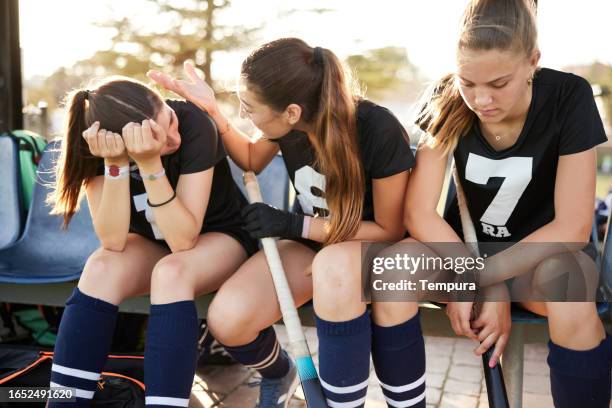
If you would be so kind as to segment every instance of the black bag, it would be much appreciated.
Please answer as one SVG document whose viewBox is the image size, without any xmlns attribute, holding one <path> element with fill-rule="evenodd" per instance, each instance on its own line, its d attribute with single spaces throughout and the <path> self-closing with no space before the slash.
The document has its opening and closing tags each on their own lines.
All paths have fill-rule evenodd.
<svg viewBox="0 0 612 408">
<path fill-rule="evenodd" d="M 141 408 L 145 406 L 144 379 L 144 359 L 142 355 L 109 355 L 91 405 L 92 407 L 109 408 Z M 0 387 L 48 387 L 50 382 L 53 353 L 34 349 L 30 347 L 21 347 L 13 345 L 0 345 Z M 45 402 L 27 404 L 28 407 L 45 407 Z M 0 408 L 8 408 L 10 403 L 0 403 Z M 27 406 L 22 402 L 23 408 Z"/>
</svg>

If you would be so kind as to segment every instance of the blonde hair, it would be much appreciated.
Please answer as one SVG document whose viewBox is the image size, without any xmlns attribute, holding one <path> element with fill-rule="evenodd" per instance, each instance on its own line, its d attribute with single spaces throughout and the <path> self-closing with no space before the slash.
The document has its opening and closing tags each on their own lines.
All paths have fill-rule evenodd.
<svg viewBox="0 0 612 408">
<path fill-rule="evenodd" d="M 472 0 L 464 12 L 456 50 L 499 50 L 520 52 L 529 57 L 537 48 L 537 30 L 535 14 L 535 4 L 533 0 Z M 453 151 L 459 140 L 472 126 L 476 117 L 474 113 L 465 103 L 459 91 L 455 74 L 448 74 L 432 86 L 427 93 L 427 101 L 417 120 L 417 124 L 429 134 L 428 142 L 433 146 L 442 146 L 446 153 Z"/>
</svg>

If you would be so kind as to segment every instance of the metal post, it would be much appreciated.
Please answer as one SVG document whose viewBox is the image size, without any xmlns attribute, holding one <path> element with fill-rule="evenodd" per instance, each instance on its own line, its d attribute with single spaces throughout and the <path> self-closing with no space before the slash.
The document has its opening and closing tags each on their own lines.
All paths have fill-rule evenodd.
<svg viewBox="0 0 612 408">
<path fill-rule="evenodd" d="M 19 34 L 19 23 L 18 0 L 0 0 L 0 134 L 11 129 L 22 128 L 23 124 L 22 107 L 23 107 L 22 96 L 21 65 Z"/>
</svg>

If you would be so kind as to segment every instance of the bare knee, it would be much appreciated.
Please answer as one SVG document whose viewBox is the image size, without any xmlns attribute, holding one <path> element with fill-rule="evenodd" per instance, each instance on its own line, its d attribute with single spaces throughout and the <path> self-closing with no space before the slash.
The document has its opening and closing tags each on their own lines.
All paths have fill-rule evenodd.
<svg viewBox="0 0 612 408">
<path fill-rule="evenodd" d="M 418 311 L 418 303 L 414 302 L 376 302 L 372 304 L 372 317 L 375 323 L 380 326 L 389 327 L 400 324 L 410 319 L 416 315 Z"/>
<path fill-rule="evenodd" d="M 315 257 L 312 264 L 313 276 L 313 293 L 315 310 L 320 317 L 331 320 L 346 320 L 357 317 L 364 311 L 366 305 L 362 302 L 361 273 L 359 243 L 347 242 L 329 246 L 321 250 Z"/>
<path fill-rule="evenodd" d="M 551 340 L 557 344 L 571 349 L 580 350 L 585 350 L 593 348 L 597 346 L 605 336 L 603 325 L 598 315 L 595 303 L 589 302 L 547 302 L 546 305 L 547 310 Z"/>
<path fill-rule="evenodd" d="M 125 280 L 129 278 L 129 272 L 126 267 L 119 259 L 116 252 L 106 250 L 101 248 L 96 251 L 88 258 L 78 284 L 79 289 L 89 295 L 106 301 L 113 304 L 119 304 L 129 295 L 123 288 Z"/>
<path fill-rule="evenodd" d="M 596 269 L 593 262 L 589 259 L 590 264 L 587 264 L 572 254 L 560 254 L 548 258 L 540 263 L 533 273 L 532 290 L 544 296 L 543 300 L 554 301 L 594 301 L 598 277 Z"/>
<path fill-rule="evenodd" d="M 153 269 L 151 277 L 151 302 L 157 304 L 174 302 L 184 300 L 193 300 L 194 296 L 194 286 L 193 277 L 183 261 L 176 257 L 169 256 L 159 261 Z"/>
<path fill-rule="evenodd" d="M 563 270 L 566 269 L 565 265 L 568 260 L 567 256 L 561 255 L 555 255 L 546 259 L 539 263 L 534 272 L 533 279 L 533 286 L 540 286 L 551 279 L 553 276 L 557 276 L 563 273 Z"/>
<path fill-rule="evenodd" d="M 264 327 L 256 327 L 255 322 L 252 315 L 256 309 L 241 294 L 228 290 L 222 288 L 214 298 L 209 307 L 207 314 L 207 323 L 211 332 L 216 340 L 224 345 L 231 346 L 237 346 L 247 344 L 253 341 Z"/>
</svg>

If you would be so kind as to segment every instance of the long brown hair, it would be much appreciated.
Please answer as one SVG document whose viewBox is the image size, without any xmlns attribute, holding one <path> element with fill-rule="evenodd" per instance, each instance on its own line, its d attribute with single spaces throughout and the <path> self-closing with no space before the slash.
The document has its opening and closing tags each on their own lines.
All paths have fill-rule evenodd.
<svg viewBox="0 0 612 408">
<path fill-rule="evenodd" d="M 537 31 L 535 15 L 535 5 L 533 0 L 472 0 L 465 10 L 461 24 L 461 29 L 457 46 L 458 51 L 465 50 L 509 50 L 521 52 L 528 56 L 537 48 Z M 417 119 L 417 124 L 433 137 L 428 140 L 434 146 L 440 145 L 446 153 L 453 151 L 460 137 L 470 129 L 476 118 L 475 114 L 465 103 L 459 91 L 455 74 L 449 74 L 440 79 L 428 92 L 426 106 Z"/>
<path fill-rule="evenodd" d="M 315 125 L 314 147 L 318 166 L 326 177 L 325 197 L 330 213 L 326 245 L 348 240 L 356 234 L 362 217 L 365 183 L 365 178 L 358 147 L 356 105 L 358 94 L 351 77 L 335 54 L 328 49 L 311 47 L 302 40 L 294 38 L 284 38 L 266 44 L 255 50 L 242 64 L 241 74 L 249 86 L 264 102 L 278 112 L 283 112 L 291 103 L 301 106 L 303 122 Z"/>
<path fill-rule="evenodd" d="M 47 199 L 53 206 L 52 214 L 63 214 L 65 228 L 74 214 L 78 210 L 83 188 L 97 173 L 97 169 L 103 164 L 103 159 L 92 155 L 82 133 L 96 121 L 100 121 L 100 128 L 120 134 L 124 125 L 130 122 L 139 123 L 146 119 L 154 119 L 161 109 L 164 102 L 157 92 L 141 83 L 131 79 L 122 77 L 112 77 L 91 90 L 83 89 L 73 91 L 67 95 L 66 101 L 67 113 L 65 136 L 61 146 L 61 152 L 56 169 L 56 187 Z"/>
</svg>

